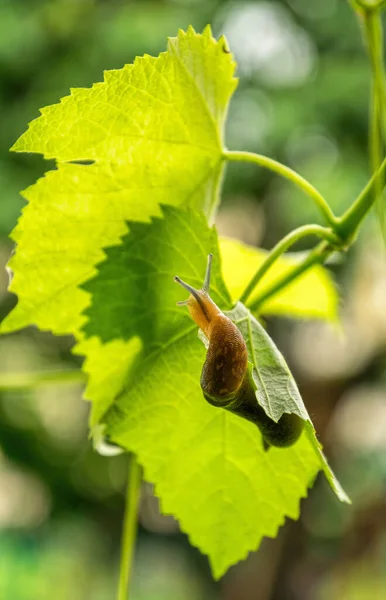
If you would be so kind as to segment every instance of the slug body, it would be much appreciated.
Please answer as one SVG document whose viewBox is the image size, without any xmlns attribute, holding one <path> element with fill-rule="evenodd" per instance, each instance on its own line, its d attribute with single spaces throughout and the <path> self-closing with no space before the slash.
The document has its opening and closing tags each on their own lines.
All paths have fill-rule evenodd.
<svg viewBox="0 0 386 600">
<path fill-rule="evenodd" d="M 303 420 L 295 414 L 283 414 L 277 423 L 267 416 L 263 408 L 258 404 L 250 376 L 248 365 L 248 353 L 245 341 L 237 326 L 219 309 L 209 296 L 209 291 L 212 255 L 209 255 L 207 270 L 203 286 L 198 290 L 183 282 L 178 276 L 174 280 L 184 287 L 191 294 L 187 300 L 177 304 L 187 306 L 192 318 L 205 335 L 209 342 L 206 358 L 202 370 L 200 382 L 204 397 L 213 406 L 220 407 L 252 422 L 259 427 L 263 437 L 263 443 L 266 450 L 271 446 L 285 447 L 294 444 L 300 435 L 303 427 Z"/>
</svg>

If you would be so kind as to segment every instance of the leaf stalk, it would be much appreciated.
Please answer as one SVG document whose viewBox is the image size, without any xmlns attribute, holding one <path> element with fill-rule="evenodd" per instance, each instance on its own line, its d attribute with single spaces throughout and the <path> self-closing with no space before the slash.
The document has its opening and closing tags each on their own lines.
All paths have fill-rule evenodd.
<svg viewBox="0 0 386 600">
<path fill-rule="evenodd" d="M 242 294 L 240 298 L 240 302 L 245 303 L 258 283 L 274 263 L 293 245 L 301 239 L 307 236 L 317 236 L 329 242 L 334 247 L 340 247 L 340 241 L 331 230 L 318 225 L 305 225 L 294 230 L 279 241 L 269 253 L 267 257 L 257 270 Z"/>
<path fill-rule="evenodd" d="M 386 157 L 380 167 L 367 184 L 350 207 L 339 220 L 337 229 L 341 238 L 345 240 L 346 244 L 350 245 L 355 237 L 361 223 L 375 202 L 376 194 L 376 190 L 383 190 L 385 184 L 386 166 Z"/>
<path fill-rule="evenodd" d="M 371 172 L 374 173 L 378 170 L 384 155 L 385 113 L 385 88 L 384 65 L 383 29 L 381 15 L 381 11 L 378 6 L 378 10 L 366 11 L 363 14 L 363 26 L 365 42 L 367 46 L 370 61 L 372 76 L 372 87 L 370 101 L 369 132 L 369 148 Z M 383 235 L 386 240 L 386 224 L 385 213 L 382 201 L 382 183 L 380 179 L 374 191 L 377 211 Z"/>
<path fill-rule="evenodd" d="M 322 242 L 308 254 L 304 261 L 303 261 L 282 277 L 275 282 L 268 288 L 254 299 L 248 306 L 253 311 L 258 311 L 261 307 L 268 299 L 276 294 L 291 283 L 311 267 L 317 264 L 323 264 L 334 250 L 331 247 L 327 242 Z"/>
<path fill-rule="evenodd" d="M 133 557 L 137 531 L 138 511 L 141 482 L 141 468 L 137 461 L 136 457 L 133 453 L 130 457 L 128 479 L 126 493 L 126 500 L 122 535 L 121 556 L 118 593 L 117 600 L 129 600 L 129 590 L 131 579 Z"/>
<path fill-rule="evenodd" d="M 381 180 L 383 189 L 385 184 L 386 162 L 386 157 L 381 166 L 361 192 L 351 206 L 338 221 L 339 238 L 334 236 L 333 241 L 326 236 L 324 241 L 308 254 L 304 261 L 299 264 L 255 298 L 253 302 L 248 305 L 251 310 L 258 310 L 266 300 L 279 292 L 312 266 L 316 264 L 323 264 L 331 254 L 337 250 L 345 250 L 352 244 L 362 221 L 374 203 L 375 197 L 374 191 Z M 274 262 L 283 252 L 279 252 L 285 245 L 284 240 L 291 242 L 292 234 L 295 241 L 299 230 L 307 231 L 306 228 L 311 226 L 305 226 L 289 234 L 275 246 L 263 264 L 255 274 L 241 297 L 249 297 L 255 286 L 262 276 Z M 327 229 L 329 237 L 335 234 Z M 264 265 L 268 260 L 268 266 Z M 299 239 L 304 236 L 300 235 Z"/>
<path fill-rule="evenodd" d="M 291 181 L 312 199 L 320 211 L 328 225 L 335 229 L 337 220 L 330 207 L 324 198 L 314 186 L 294 170 L 279 162 L 263 155 L 245 151 L 233 151 L 225 150 L 223 156 L 230 161 L 240 161 L 254 163 L 262 167 L 270 170 Z"/>
</svg>

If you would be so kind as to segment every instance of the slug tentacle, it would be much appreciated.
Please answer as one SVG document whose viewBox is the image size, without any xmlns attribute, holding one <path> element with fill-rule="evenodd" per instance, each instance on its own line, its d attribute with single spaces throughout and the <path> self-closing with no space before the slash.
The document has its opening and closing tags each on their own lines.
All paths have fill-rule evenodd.
<svg viewBox="0 0 386 600">
<path fill-rule="evenodd" d="M 207 266 L 204 281 L 202 288 L 205 291 L 209 294 L 210 287 L 211 271 L 212 266 L 213 254 L 208 254 Z"/>
<path fill-rule="evenodd" d="M 214 319 L 220 315 L 225 316 L 212 300 L 209 295 L 209 289 L 211 273 L 212 255 L 210 254 L 208 258 L 207 268 L 204 281 L 202 288 L 197 290 L 185 282 L 178 276 L 174 276 L 174 281 L 178 283 L 191 294 L 187 301 L 182 301 L 182 305 L 187 305 L 190 313 L 193 319 L 206 335 L 209 340 L 210 336 L 210 326 Z"/>
<path fill-rule="evenodd" d="M 266 451 L 272 446 L 285 447 L 294 444 L 301 434 L 303 427 L 303 420 L 295 414 L 283 414 L 277 423 L 271 419 L 257 401 L 255 390 L 250 375 L 248 365 L 248 353 L 245 341 L 237 326 L 221 311 L 211 299 L 209 294 L 212 260 L 213 255 L 209 254 L 206 272 L 202 288 L 197 290 L 176 276 L 174 280 L 191 294 L 187 300 L 178 302 L 178 305 L 186 305 L 193 319 L 208 339 L 209 343 L 205 362 L 202 370 L 200 382 L 204 397 L 211 405 L 225 409 L 254 423 L 260 430 L 263 437 L 263 446 Z"/>
</svg>

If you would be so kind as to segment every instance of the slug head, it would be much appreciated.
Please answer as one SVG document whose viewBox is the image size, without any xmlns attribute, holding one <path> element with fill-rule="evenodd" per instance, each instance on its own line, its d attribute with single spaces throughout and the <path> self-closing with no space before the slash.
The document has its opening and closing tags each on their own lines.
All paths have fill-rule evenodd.
<svg viewBox="0 0 386 600">
<path fill-rule="evenodd" d="M 187 306 L 193 319 L 206 336 L 209 342 L 206 358 L 202 371 L 200 382 L 204 397 L 211 405 L 225 407 L 234 400 L 242 383 L 247 370 L 248 354 L 245 342 L 237 327 L 216 305 L 211 299 L 209 295 L 212 255 L 209 255 L 206 273 L 203 285 L 200 290 L 196 290 L 177 277 L 174 279 L 190 292 L 189 300 L 177 303 Z"/>
<path fill-rule="evenodd" d="M 174 281 L 178 283 L 190 293 L 189 299 L 176 303 L 179 305 L 187 305 L 190 314 L 194 321 L 207 337 L 209 337 L 210 330 L 212 321 L 219 315 L 222 314 L 220 310 L 214 302 L 210 299 L 209 293 L 212 259 L 213 255 L 209 253 L 206 274 L 202 288 L 197 290 L 182 280 L 177 276 L 174 277 Z"/>
</svg>

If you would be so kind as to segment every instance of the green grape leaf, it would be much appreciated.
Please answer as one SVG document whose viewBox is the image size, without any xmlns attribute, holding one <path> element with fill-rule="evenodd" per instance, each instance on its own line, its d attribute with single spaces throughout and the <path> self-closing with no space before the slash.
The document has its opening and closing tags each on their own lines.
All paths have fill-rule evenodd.
<svg viewBox="0 0 386 600">
<path fill-rule="evenodd" d="M 12 236 L 18 247 L 9 264 L 15 275 L 9 289 L 19 296 L 18 304 L 2 324 L 2 332 L 9 332 L 32 324 L 59 334 L 76 333 L 84 321 L 81 314 L 89 302 L 88 294 L 78 286 L 94 273 L 94 265 L 103 259 L 102 247 L 117 243 L 126 230 L 125 220 L 147 221 L 151 215 L 160 215 L 159 203 L 181 205 L 203 210 L 209 218 L 215 210 L 223 166 L 222 148 L 223 123 L 229 101 L 236 85 L 233 75 L 235 64 L 230 54 L 224 51 L 226 41 L 213 39 L 209 28 L 199 35 L 190 27 L 187 32 L 180 31 L 177 37 L 169 40 L 168 49 L 156 58 L 145 56 L 119 70 L 106 72 L 104 82 L 87 89 L 75 89 L 58 104 L 42 109 L 40 117 L 33 121 L 13 147 L 14 151 L 42 153 L 46 158 L 56 158 L 59 166 L 23 193 L 28 203 Z"/>
<path fill-rule="evenodd" d="M 241 332 L 246 342 L 249 356 L 253 366 L 252 376 L 256 389 L 257 400 L 269 417 L 277 422 L 284 413 L 293 413 L 305 420 L 310 419 L 295 381 L 282 355 L 264 328 L 243 304 L 238 302 L 234 309 L 225 314 L 235 323 Z"/>
<path fill-rule="evenodd" d="M 192 278 L 196 287 L 201 287 L 208 254 L 213 251 L 216 267 L 212 276 L 212 294 L 215 301 L 225 308 L 230 308 L 231 301 L 220 274 L 216 232 L 208 226 L 204 215 L 163 205 L 162 210 L 164 218 L 152 218 L 151 225 L 135 222 L 128 222 L 129 233 L 121 239 L 121 244 L 105 249 L 106 260 L 98 266 L 98 275 L 81 286 L 92 296 L 92 304 L 86 310 L 87 321 L 83 328 L 86 338 L 76 346 L 76 352 L 87 356 L 83 369 L 89 374 L 89 381 L 85 396 L 92 401 L 91 425 L 96 424 L 128 378 L 138 353 L 142 350 L 145 355 L 171 339 L 181 329 L 192 330 L 192 322 L 187 312 L 175 305 L 181 298 L 181 288 L 173 283 L 173 276 L 177 273 Z"/>
<path fill-rule="evenodd" d="M 185 307 L 176 307 L 175 302 L 187 298 L 184 290 L 172 281 L 176 273 L 193 286 L 202 287 L 208 252 L 214 253 L 211 295 L 221 309 L 229 309 L 230 298 L 221 277 L 219 250 L 215 231 L 209 228 L 203 215 L 176 207 L 163 206 L 163 218 L 153 218 L 150 223 L 130 223 L 121 244 L 107 249 L 105 261 L 98 265 L 98 274 L 84 285 L 94 301 L 86 311 L 87 321 L 83 328 L 87 340 L 102 339 L 105 345 L 112 344 L 111 332 L 124 343 L 140 338 L 142 344 L 124 386 L 101 419 L 109 440 L 136 454 L 144 470 L 145 479 L 155 484 L 163 512 L 173 514 L 196 547 L 209 556 L 214 577 L 218 578 L 233 564 L 258 547 L 264 535 L 274 537 L 287 516 L 296 519 L 299 515 L 299 503 L 320 469 L 330 472 L 323 460 L 316 438 L 312 439 L 308 426 L 293 447 L 285 449 L 272 448 L 264 453 L 261 435 L 257 426 L 205 402 L 200 386 L 200 375 L 205 356 L 205 348 Z M 273 345 L 259 330 L 259 346 L 256 351 L 270 356 L 276 370 L 273 378 L 265 382 L 273 393 L 285 361 Z M 309 418 L 300 398 L 286 397 L 281 389 L 284 411 L 300 410 L 304 419 Z M 243 319 L 250 312 L 238 304 L 236 317 Z M 341 499 L 347 499 L 336 481 L 335 489 Z M 89 361 L 89 375 L 99 378 Z M 256 345 L 256 334 L 250 339 Z M 292 391 L 297 389 L 292 379 Z M 332 472 L 328 480 L 335 481 Z M 104 369 L 100 362 L 95 368 Z"/>
<path fill-rule="evenodd" d="M 302 318 L 315 318 L 328 320 L 334 322 L 338 320 L 339 297 L 333 280 L 327 269 L 319 265 L 315 265 L 271 298 L 267 299 L 261 307 L 260 312 L 267 315 L 278 315 Z M 237 300 L 254 274 L 267 256 L 267 251 L 246 245 L 236 240 L 229 238 L 220 238 L 220 244 L 223 273 L 233 300 Z M 251 295 L 249 301 L 253 300 L 259 294 L 263 292 L 296 265 L 301 258 L 294 253 L 284 255 L 277 260 L 264 276 Z"/>
</svg>

